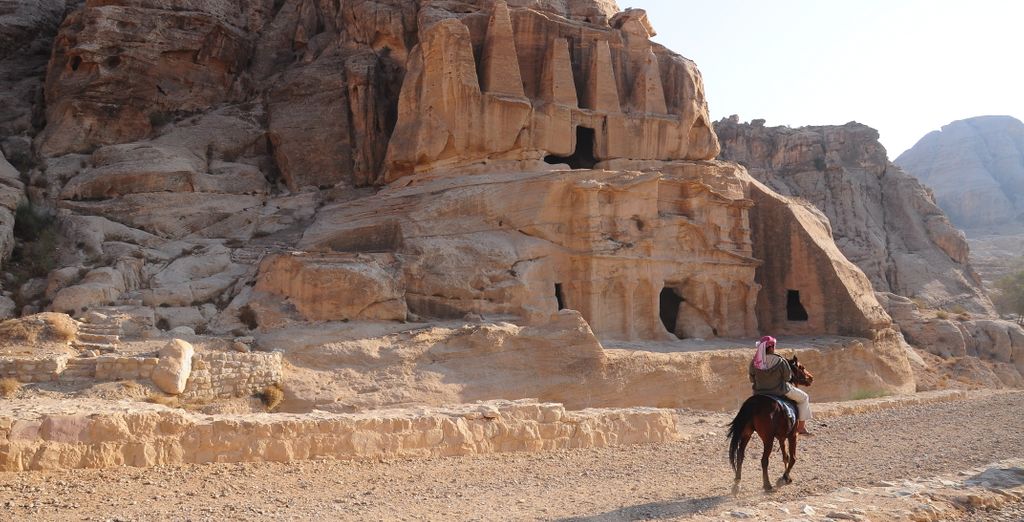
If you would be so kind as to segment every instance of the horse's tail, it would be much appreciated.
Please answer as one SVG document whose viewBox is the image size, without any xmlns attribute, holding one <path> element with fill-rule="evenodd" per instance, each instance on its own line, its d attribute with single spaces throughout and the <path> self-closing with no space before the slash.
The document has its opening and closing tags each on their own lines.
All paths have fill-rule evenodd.
<svg viewBox="0 0 1024 522">
<path fill-rule="evenodd" d="M 730 422 L 728 431 L 726 436 L 730 438 L 729 451 L 729 460 L 733 470 L 735 471 L 739 450 L 743 433 L 753 421 L 754 412 L 756 403 L 748 398 L 743 404 L 734 419 Z"/>
</svg>

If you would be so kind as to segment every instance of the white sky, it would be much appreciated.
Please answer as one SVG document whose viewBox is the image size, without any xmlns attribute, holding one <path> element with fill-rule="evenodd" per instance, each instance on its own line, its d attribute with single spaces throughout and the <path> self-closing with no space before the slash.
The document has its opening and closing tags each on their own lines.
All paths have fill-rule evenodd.
<svg viewBox="0 0 1024 522">
<path fill-rule="evenodd" d="M 769 125 L 827 125 L 858 121 L 878 130 L 891 159 L 896 157 L 924 135 L 952 121 L 980 115 L 1002 114 L 1024 120 L 1024 1 L 1013 0 L 617 0 L 620 7 L 644 8 L 657 34 L 654 40 L 695 61 L 703 74 L 711 114 L 714 121 L 738 113 L 742 122 L 764 117 Z"/>
</svg>

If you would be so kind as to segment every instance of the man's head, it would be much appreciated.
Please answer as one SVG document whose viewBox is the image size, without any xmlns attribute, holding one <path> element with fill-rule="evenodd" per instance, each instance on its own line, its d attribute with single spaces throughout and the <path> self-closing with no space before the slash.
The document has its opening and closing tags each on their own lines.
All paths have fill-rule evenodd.
<svg viewBox="0 0 1024 522">
<path fill-rule="evenodd" d="M 760 339 L 760 343 L 764 343 L 765 347 L 765 352 L 770 354 L 774 353 L 775 348 L 776 344 L 776 340 L 774 337 L 765 335 Z"/>
</svg>

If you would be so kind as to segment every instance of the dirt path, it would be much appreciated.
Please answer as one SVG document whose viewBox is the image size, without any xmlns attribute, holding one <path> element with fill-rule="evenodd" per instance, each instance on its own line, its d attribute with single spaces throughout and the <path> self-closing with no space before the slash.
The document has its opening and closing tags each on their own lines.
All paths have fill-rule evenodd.
<svg viewBox="0 0 1024 522">
<path fill-rule="evenodd" d="M 542 519 L 616 520 L 684 518 L 694 515 L 716 515 L 723 509 L 763 504 L 756 458 L 747 461 L 743 492 L 737 498 L 730 495 L 731 475 L 726 458 L 725 429 L 716 421 L 708 424 L 708 434 L 686 442 L 595 450 L 362 463 L 325 461 L 284 464 L 229 464 L 172 468 L 89 470 L 0 474 L 0 504 L 11 519 L 58 520 L 256 519 L 461 520 L 519 520 Z M 908 478 L 934 476 L 1008 458 L 1024 456 L 1024 393 L 1007 393 L 942 403 L 907 407 L 828 419 L 827 426 L 814 426 L 819 436 L 801 441 L 793 483 L 768 497 L 771 501 L 784 502 L 852 487 Z M 772 478 L 782 472 L 777 452 L 773 458 Z M 761 448 L 752 442 L 750 452 L 756 455 Z"/>
</svg>

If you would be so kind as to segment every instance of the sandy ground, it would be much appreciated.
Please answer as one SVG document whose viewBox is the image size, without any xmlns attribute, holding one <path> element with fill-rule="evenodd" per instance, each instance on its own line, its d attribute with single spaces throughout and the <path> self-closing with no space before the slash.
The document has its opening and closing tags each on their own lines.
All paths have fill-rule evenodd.
<svg viewBox="0 0 1024 522">
<path fill-rule="evenodd" d="M 319 461 L 282 464 L 228 464 L 141 469 L 131 468 L 0 474 L 0 505 L 11 520 L 317 520 L 623 520 L 736 517 L 770 503 L 779 504 L 892 481 L 936 476 L 1024 455 L 1024 392 L 973 394 L 965 399 L 842 416 L 811 424 L 818 436 L 800 441 L 793 483 L 766 496 L 760 489 L 757 457 L 747 461 L 742 493 L 733 497 L 721 415 L 706 415 L 706 433 L 675 443 L 603 449 L 453 458 L 368 462 Z M 966 513 L 967 519 L 1014 520 L 1021 507 L 1013 503 L 994 513 Z M 782 464 L 776 451 L 770 472 L 773 478 L 780 474 Z M 749 452 L 759 454 L 759 444 L 752 443 Z M 805 520 L 827 520 L 820 514 Z"/>
</svg>

